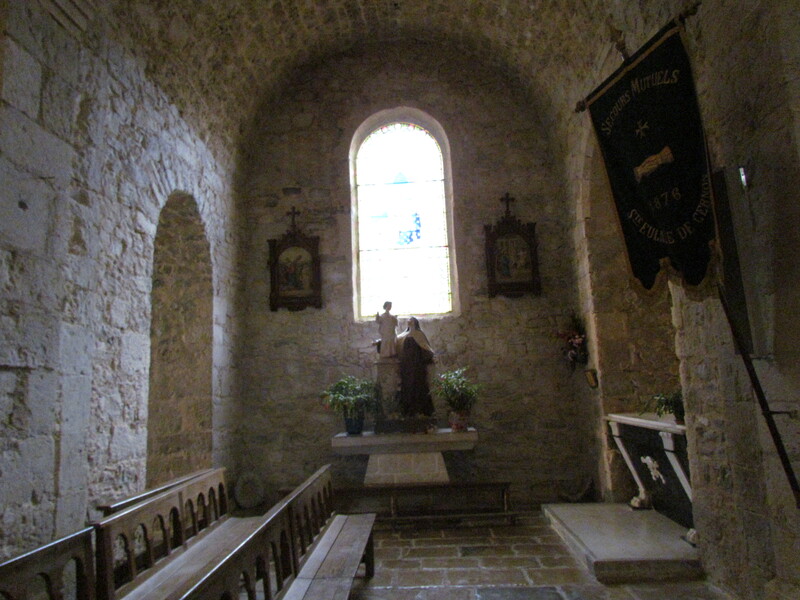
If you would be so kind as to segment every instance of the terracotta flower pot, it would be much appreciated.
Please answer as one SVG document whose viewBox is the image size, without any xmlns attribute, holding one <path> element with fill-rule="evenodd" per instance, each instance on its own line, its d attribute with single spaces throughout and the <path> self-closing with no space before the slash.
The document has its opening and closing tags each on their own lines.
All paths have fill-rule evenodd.
<svg viewBox="0 0 800 600">
<path fill-rule="evenodd" d="M 469 412 L 455 411 L 451 411 L 449 414 L 449 423 L 452 431 L 466 431 L 468 427 L 469 416 Z"/>
</svg>

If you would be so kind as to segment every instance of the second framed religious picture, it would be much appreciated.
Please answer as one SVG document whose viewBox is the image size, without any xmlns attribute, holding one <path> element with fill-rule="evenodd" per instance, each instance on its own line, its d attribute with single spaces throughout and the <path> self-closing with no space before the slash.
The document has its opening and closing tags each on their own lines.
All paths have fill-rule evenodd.
<svg viewBox="0 0 800 600">
<path fill-rule="evenodd" d="M 319 236 L 306 236 L 297 229 L 294 218 L 299 213 L 293 207 L 290 213 L 292 217 L 292 228 L 280 238 L 269 240 L 269 257 L 271 289 L 270 294 L 270 310 L 275 311 L 282 307 L 295 311 L 301 310 L 308 306 L 322 308 L 320 259 L 319 254 Z"/>
<path fill-rule="evenodd" d="M 522 223 L 510 213 L 510 203 L 515 200 L 508 193 L 500 200 L 506 204 L 505 215 L 494 225 L 484 225 L 488 283 L 488 296 L 493 297 L 500 294 L 509 297 L 518 297 L 526 294 L 541 295 L 541 287 L 538 265 L 537 245 L 535 231 L 535 223 Z"/>
</svg>

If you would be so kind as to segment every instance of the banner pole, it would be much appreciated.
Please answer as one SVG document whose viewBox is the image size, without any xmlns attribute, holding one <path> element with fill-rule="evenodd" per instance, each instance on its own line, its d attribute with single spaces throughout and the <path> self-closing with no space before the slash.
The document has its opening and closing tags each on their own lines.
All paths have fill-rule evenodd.
<svg viewBox="0 0 800 600">
<path fill-rule="evenodd" d="M 735 346 L 742 358 L 760 407 L 791 489 L 794 496 L 796 507 L 800 510 L 800 486 L 785 448 L 779 431 L 774 419 L 774 415 L 781 414 L 789 414 L 788 411 L 771 411 L 761 384 L 750 357 L 743 345 L 728 306 L 722 287 L 718 285 L 718 294 L 731 331 Z"/>
<path fill-rule="evenodd" d="M 689 17 L 697 14 L 699 7 L 702 3 L 701 0 L 697 0 L 697 1 L 690 3 L 684 10 L 680 12 L 677 18 L 681 23 L 685 22 Z"/>
<path fill-rule="evenodd" d="M 616 49 L 623 55 L 623 63 L 629 59 L 630 55 L 625 44 L 624 39 L 623 32 L 615 28 L 609 24 L 609 32 Z M 702 0 L 695 0 L 687 5 L 672 21 L 677 22 L 683 25 L 688 18 L 697 14 L 699 7 L 702 3 Z M 575 106 L 574 113 L 580 113 L 585 111 L 588 107 L 588 96 L 578 101 Z"/>
</svg>

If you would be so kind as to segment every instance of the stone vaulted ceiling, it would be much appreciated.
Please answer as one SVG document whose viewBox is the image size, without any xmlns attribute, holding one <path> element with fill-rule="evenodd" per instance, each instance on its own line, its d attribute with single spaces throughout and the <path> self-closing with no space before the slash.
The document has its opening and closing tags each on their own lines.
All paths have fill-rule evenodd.
<svg viewBox="0 0 800 600">
<path fill-rule="evenodd" d="M 258 104 L 280 89 L 295 69 L 364 43 L 416 40 L 448 45 L 499 68 L 541 97 L 550 96 L 541 103 L 557 111 L 570 110 L 576 100 L 575 93 L 589 82 L 598 82 L 594 72 L 613 51 L 608 24 L 627 31 L 644 19 L 669 17 L 665 4 L 676 10 L 678 2 L 613 0 L 116 0 L 98 9 L 111 12 L 104 21 L 116 30 L 112 35 L 144 61 L 148 74 L 191 119 L 192 111 L 220 135 L 235 138 L 247 124 Z"/>
</svg>

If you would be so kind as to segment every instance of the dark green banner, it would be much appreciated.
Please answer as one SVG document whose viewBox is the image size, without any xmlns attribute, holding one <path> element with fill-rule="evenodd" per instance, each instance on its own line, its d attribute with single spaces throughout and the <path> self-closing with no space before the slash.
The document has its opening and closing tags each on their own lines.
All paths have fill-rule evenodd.
<svg viewBox="0 0 800 600">
<path fill-rule="evenodd" d="M 660 268 L 660 260 L 665 257 L 689 285 L 698 285 L 705 277 L 710 257 L 710 241 L 715 237 L 709 169 L 704 135 L 689 60 L 682 43 L 678 24 L 673 22 L 663 29 L 589 96 L 586 101 L 602 152 L 624 236 L 633 273 L 646 289 L 652 289 Z"/>
</svg>

